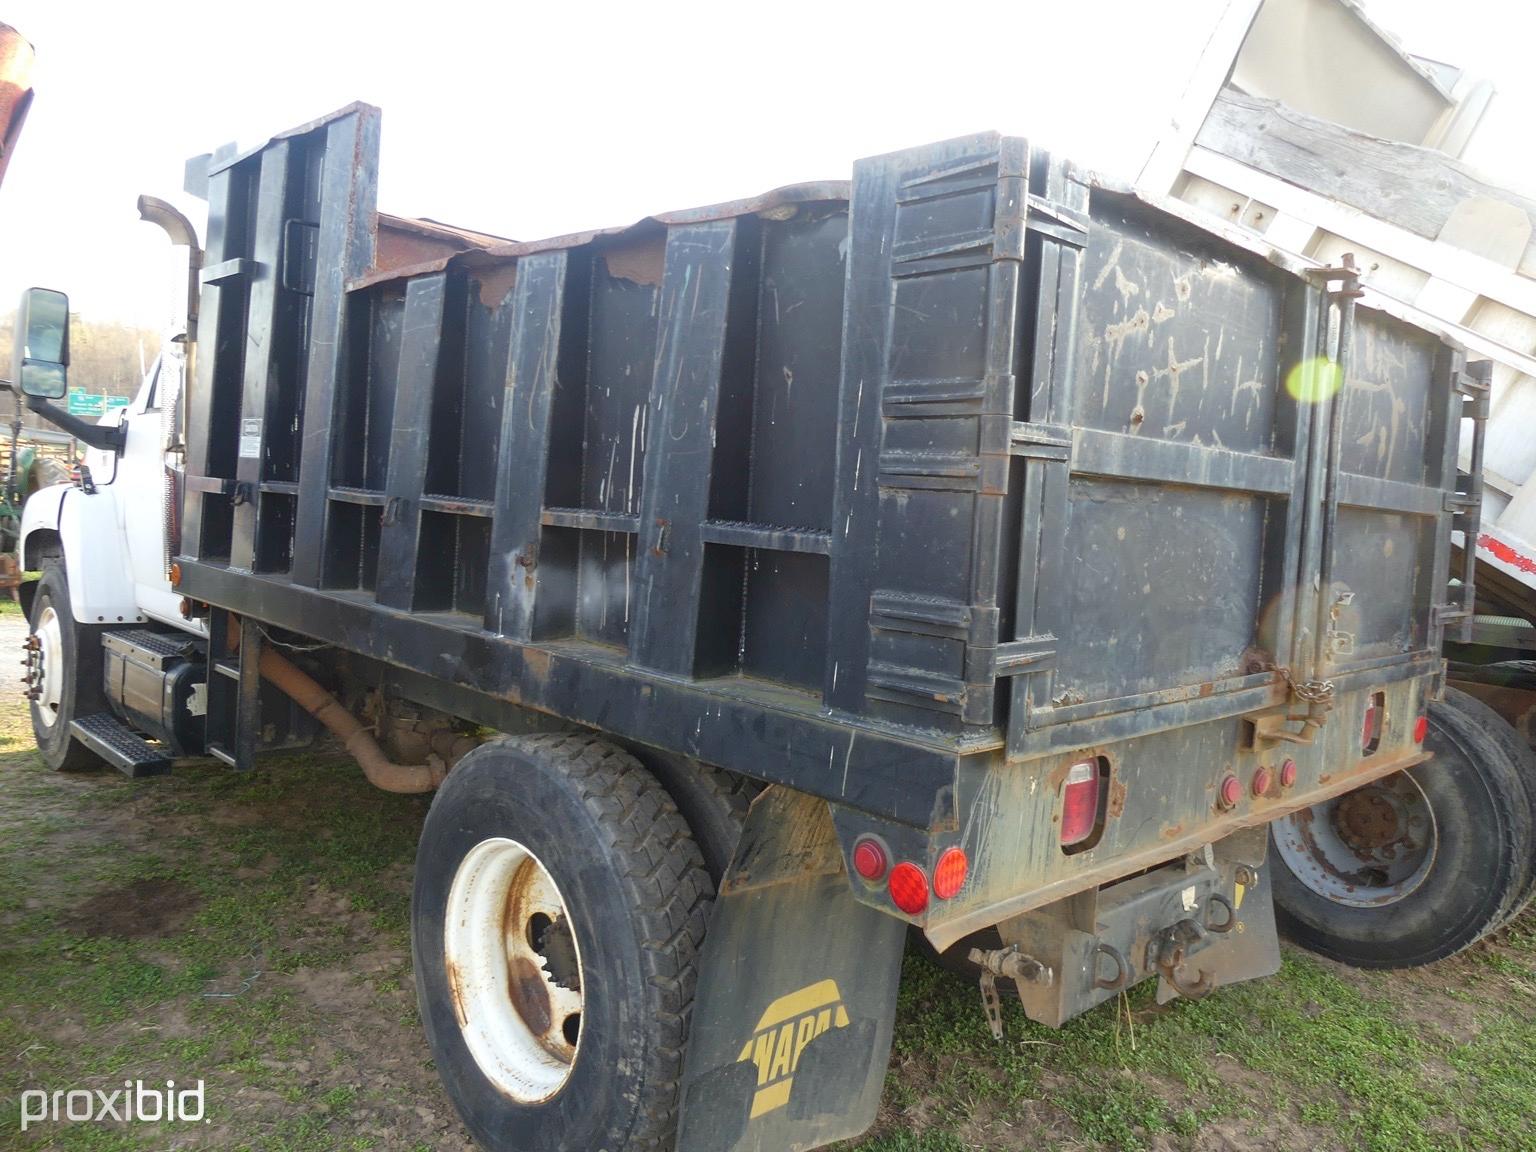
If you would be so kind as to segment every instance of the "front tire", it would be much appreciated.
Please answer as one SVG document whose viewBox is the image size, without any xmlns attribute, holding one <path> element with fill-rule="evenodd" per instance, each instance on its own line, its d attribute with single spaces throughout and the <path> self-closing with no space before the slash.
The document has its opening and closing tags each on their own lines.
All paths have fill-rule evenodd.
<svg viewBox="0 0 1536 1152">
<path fill-rule="evenodd" d="M 1272 824 L 1272 877 L 1277 920 L 1282 931 L 1302 946 L 1333 959 L 1362 968 L 1401 968 L 1429 964 L 1465 949 L 1514 915 L 1529 896 L 1533 846 L 1533 812 L 1519 743 L 1490 727 L 1504 723 L 1486 706 L 1452 689 L 1443 701 L 1430 706 L 1426 747 L 1436 754 L 1433 760 Z"/>
<path fill-rule="evenodd" d="M 107 709 L 102 679 L 101 629 L 76 623 L 72 610 L 64 567 L 55 564 L 45 567 L 31 601 L 29 645 L 33 645 L 29 665 L 30 713 L 37 747 L 48 767 L 65 772 L 103 766 L 103 761 L 70 734 L 70 721 Z"/>
<path fill-rule="evenodd" d="M 483 745 L 460 760 L 434 799 L 420 839 L 412 909 L 413 955 L 420 1008 L 438 1072 L 462 1119 L 485 1148 L 532 1152 L 578 1149 L 648 1152 L 672 1148 L 697 963 L 713 892 L 694 838 L 663 787 L 632 756 L 594 736 L 559 734 L 504 739 Z"/>
</svg>

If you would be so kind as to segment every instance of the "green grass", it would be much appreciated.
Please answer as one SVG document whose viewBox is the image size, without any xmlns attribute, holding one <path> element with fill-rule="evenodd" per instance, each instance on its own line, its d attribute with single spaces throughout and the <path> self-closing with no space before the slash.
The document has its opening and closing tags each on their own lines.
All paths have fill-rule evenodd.
<svg viewBox="0 0 1536 1152">
<path fill-rule="evenodd" d="M 1536 1149 L 1530 1122 L 1536 1091 L 1536 923 L 1529 914 L 1497 942 L 1421 974 L 1360 974 L 1288 949 L 1279 976 L 1222 990 L 1203 1000 L 1156 1007 L 1149 984 L 1054 1031 L 1030 1023 L 1015 1004 L 1006 1008 L 1007 1040 L 997 1045 L 983 1027 L 977 990 L 909 953 L 882 1120 L 874 1134 L 850 1146 L 864 1152 L 981 1147 L 1050 1147 L 1053 1135 L 1066 1147 L 1199 1147 L 1199 1135 L 1215 1123 L 1249 1134 L 1251 1148 L 1342 1146 L 1374 1152 L 1414 1152 L 1439 1148 Z"/>
<path fill-rule="evenodd" d="M 376 792 L 348 762 L 333 756 L 290 755 L 243 776 L 214 765 L 181 766 L 172 777 L 133 782 L 111 773 L 51 774 L 36 759 L 22 709 L 0 704 L 0 1050 L 0 1147 L 104 1151 L 210 1147 L 286 1152 L 365 1149 L 412 1152 L 461 1147 L 467 1138 L 436 1081 L 415 1009 L 408 934 L 410 863 L 427 800 Z M 912 953 L 906 961 L 891 1068 L 877 1126 L 844 1152 L 959 1152 L 974 1149 L 1348 1149 L 1401 1152 L 1441 1149 L 1536 1150 L 1536 919 L 1529 915 L 1493 943 L 1419 974 L 1359 974 L 1288 949 L 1280 975 L 1158 1009 L 1147 986 L 1054 1032 L 1026 1021 L 1016 1003 L 1005 1005 L 1006 1041 L 994 1043 L 982 1019 L 978 990 Z M 52 1125 L 18 1134 L 22 1089 L 110 1086 L 127 1076 L 205 1080 L 210 1123 L 197 1133 L 176 1125 Z M 164 912 L 164 923 L 148 933 L 102 931 L 109 920 L 121 927 Z"/>
<path fill-rule="evenodd" d="M 424 1134 L 414 1106 L 427 1102 L 445 1126 L 452 1115 L 432 1076 L 415 1016 L 408 956 L 408 873 L 425 801 L 379 794 L 344 759 L 295 756 L 243 777 L 209 764 L 180 767 L 172 777 L 133 782 L 113 773 L 53 774 L 37 761 L 20 708 L 0 711 L 0 873 L 9 881 L 0 892 L 0 1054 L 0 1146 L 76 1149 L 158 1148 L 187 1136 L 181 1125 L 44 1125 L 19 1138 L 19 1097 L 24 1088 L 116 1087 L 124 1076 L 205 1080 L 210 1120 L 206 1146 L 298 1150 L 409 1147 L 362 1132 L 354 1116 L 401 1109 L 408 1122 L 376 1127 Z M 176 893 L 183 910 L 161 930 L 139 936 L 129 914 L 126 936 L 80 919 L 91 898 L 109 916 L 121 893 L 147 894 L 145 914 L 154 913 L 157 893 Z M 346 1067 L 388 1055 L 402 1071 L 363 1082 Z M 329 1052 L 336 1066 L 316 1067 L 319 1052 Z M 326 991 L 305 992 L 322 976 Z"/>
</svg>

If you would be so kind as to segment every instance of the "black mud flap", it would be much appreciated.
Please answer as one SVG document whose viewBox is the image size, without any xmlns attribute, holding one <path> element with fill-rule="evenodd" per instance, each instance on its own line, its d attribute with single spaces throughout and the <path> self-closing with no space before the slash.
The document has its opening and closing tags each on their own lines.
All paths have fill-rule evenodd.
<svg viewBox="0 0 1536 1152">
<path fill-rule="evenodd" d="M 808 1149 L 861 1134 L 875 1119 L 889 1056 L 906 925 L 853 900 L 826 801 L 774 786 L 755 801 L 715 907 L 704 949 L 687 1056 L 678 1149 L 683 1152 L 783 1152 Z"/>
</svg>

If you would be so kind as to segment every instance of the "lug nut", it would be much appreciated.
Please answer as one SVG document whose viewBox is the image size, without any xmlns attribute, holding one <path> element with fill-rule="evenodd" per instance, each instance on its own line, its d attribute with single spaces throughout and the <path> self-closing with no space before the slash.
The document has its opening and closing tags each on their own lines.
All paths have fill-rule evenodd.
<svg viewBox="0 0 1536 1152">
<path fill-rule="evenodd" d="M 1254 796 L 1259 797 L 1266 795 L 1273 785 L 1274 775 L 1269 768 L 1261 766 L 1255 773 L 1252 779 L 1251 786 Z"/>
<path fill-rule="evenodd" d="M 1283 788 L 1290 788 L 1295 784 L 1297 777 L 1297 766 L 1294 760 L 1286 759 L 1282 764 L 1279 775 L 1280 783 Z"/>
<path fill-rule="evenodd" d="M 1228 773 L 1222 780 L 1218 792 L 1218 806 L 1223 809 L 1232 809 L 1237 805 L 1241 797 L 1242 789 L 1240 782 L 1235 774 Z"/>
</svg>

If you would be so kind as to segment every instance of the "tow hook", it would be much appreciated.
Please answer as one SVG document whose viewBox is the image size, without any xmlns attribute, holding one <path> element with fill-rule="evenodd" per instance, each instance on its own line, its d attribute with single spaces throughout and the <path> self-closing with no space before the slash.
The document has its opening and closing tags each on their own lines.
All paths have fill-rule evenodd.
<svg viewBox="0 0 1536 1152">
<path fill-rule="evenodd" d="M 1019 951 L 1016 945 L 996 950 L 971 949 L 968 954 L 969 961 L 980 966 L 982 970 L 979 981 L 984 1012 L 994 1041 L 1003 1040 L 1003 1028 L 999 996 L 996 987 L 996 978 L 1001 977 L 1020 983 L 1035 983 L 1047 986 L 1053 984 L 1054 976 L 1052 969 L 1030 956 Z"/>
<path fill-rule="evenodd" d="M 1105 991 L 1119 991 L 1129 986 L 1133 974 L 1133 970 L 1128 959 L 1119 949 L 1101 941 L 1096 943 L 1093 958 L 1094 987 Z M 1115 966 L 1114 976 L 1100 976 L 1101 966 L 1099 962 L 1101 957 L 1109 959 Z"/>
<path fill-rule="evenodd" d="M 27 636 L 24 642 L 25 656 L 21 662 L 25 670 L 22 682 L 25 686 L 24 694 L 27 699 L 34 702 L 39 699 L 41 691 L 41 642 L 38 634 L 32 633 Z"/>
<path fill-rule="evenodd" d="M 1213 893 L 1207 897 L 1207 908 L 1218 908 L 1222 910 L 1222 919 L 1214 924 L 1210 922 L 1209 911 L 1204 927 L 1209 933 L 1224 934 L 1231 931 L 1237 922 L 1236 912 L 1231 902 L 1219 894 Z"/>
<path fill-rule="evenodd" d="M 1209 934 L 1207 929 L 1195 920 L 1185 918 L 1154 935 L 1148 942 L 1147 967 L 1156 969 L 1180 995 L 1190 999 L 1201 999 L 1213 989 L 1214 983 L 1208 971 L 1198 969 L 1196 980 L 1188 981 L 1178 972 L 1190 955 L 1208 943 Z M 1230 920 L 1218 930 L 1225 931 L 1230 925 Z"/>
</svg>

